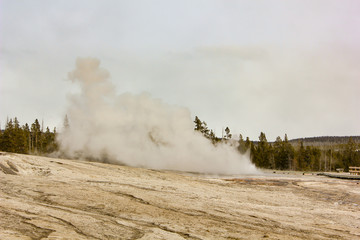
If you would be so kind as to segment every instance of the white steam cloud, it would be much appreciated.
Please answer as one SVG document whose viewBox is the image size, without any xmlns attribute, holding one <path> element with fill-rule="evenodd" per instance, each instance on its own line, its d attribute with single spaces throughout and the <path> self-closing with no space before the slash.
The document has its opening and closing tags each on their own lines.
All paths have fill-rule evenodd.
<svg viewBox="0 0 360 240">
<path fill-rule="evenodd" d="M 113 84 L 108 80 L 109 74 L 106 70 L 99 67 L 101 61 L 91 58 L 78 58 L 76 64 L 76 69 L 68 74 L 72 81 L 80 84 L 81 88 L 80 94 L 70 96 L 70 105 L 68 111 L 68 117 L 70 121 L 70 127 L 63 130 L 58 139 L 61 151 L 71 157 L 90 158 L 97 161 L 106 161 L 134 166 L 138 166 L 150 168 L 221 174 L 229 174 L 252 173 L 256 172 L 256 168 L 250 161 L 249 156 L 241 155 L 232 147 L 221 143 L 216 147 L 199 133 L 195 132 L 190 112 L 185 108 L 168 105 L 146 93 L 135 95 L 128 93 L 117 95 Z"/>
</svg>

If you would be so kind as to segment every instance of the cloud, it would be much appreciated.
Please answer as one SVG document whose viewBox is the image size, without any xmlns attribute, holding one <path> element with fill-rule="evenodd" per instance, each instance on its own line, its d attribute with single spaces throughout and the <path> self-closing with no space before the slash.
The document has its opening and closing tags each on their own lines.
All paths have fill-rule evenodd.
<svg viewBox="0 0 360 240">
<path fill-rule="evenodd" d="M 1 45 L 0 63 L 1 85 L 1 98 L 0 105 L 2 121 L 6 121 L 6 115 L 18 116 L 20 120 L 29 122 L 42 115 L 46 121 L 50 115 L 61 116 L 66 92 L 73 89 L 61 81 L 77 56 L 96 56 L 111 70 L 114 85 L 122 92 L 140 93 L 146 91 L 168 103 L 189 107 L 193 116 L 198 115 L 220 134 L 222 127 L 228 126 L 235 132 L 256 139 L 260 131 L 264 131 L 270 140 L 287 132 L 290 138 L 294 137 L 320 135 L 347 135 L 360 134 L 357 122 L 359 115 L 356 105 L 359 101 L 358 87 L 359 65 L 360 18 L 358 1 L 319 1 L 315 3 L 303 1 L 244 1 L 238 2 L 210 1 L 190 1 L 180 2 L 158 1 L 154 3 L 145 2 L 103 1 L 73 1 L 34 1 L 30 3 L 14 1 L 1 1 L 0 41 Z M 62 121 L 53 116 L 51 126 Z M 24 110 L 22 104 L 16 102 L 25 102 L 30 106 Z"/>
</svg>

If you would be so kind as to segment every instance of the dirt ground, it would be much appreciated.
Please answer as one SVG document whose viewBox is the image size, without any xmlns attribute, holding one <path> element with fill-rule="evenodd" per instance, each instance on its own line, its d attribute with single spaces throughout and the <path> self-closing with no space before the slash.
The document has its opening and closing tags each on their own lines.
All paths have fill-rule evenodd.
<svg viewBox="0 0 360 240">
<path fill-rule="evenodd" d="M 343 180 L 312 175 L 267 173 L 262 175 L 220 177 L 152 170 L 100 163 L 39 157 L 35 156 L 0 153 L 0 239 L 191 239 L 360 239 L 360 180 Z"/>
</svg>

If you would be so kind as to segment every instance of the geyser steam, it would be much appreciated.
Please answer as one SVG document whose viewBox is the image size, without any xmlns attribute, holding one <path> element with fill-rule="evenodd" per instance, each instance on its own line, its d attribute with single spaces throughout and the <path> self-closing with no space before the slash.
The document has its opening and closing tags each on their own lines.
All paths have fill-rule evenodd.
<svg viewBox="0 0 360 240">
<path fill-rule="evenodd" d="M 140 166 L 149 168 L 224 174 L 252 173 L 257 171 L 251 163 L 248 156 L 240 155 L 233 147 L 223 144 L 216 147 L 199 133 L 193 130 L 193 124 L 190 113 L 187 109 L 166 104 L 159 99 L 155 99 L 145 93 L 138 95 L 127 93 L 116 95 L 114 86 L 108 81 L 109 73 L 105 70 L 99 67 L 101 61 L 91 58 L 77 59 L 75 70 L 69 73 L 69 78 L 74 82 L 78 82 L 81 87 L 81 94 L 70 96 L 70 105 L 68 111 L 68 116 L 70 120 L 70 127 L 63 130 L 58 139 L 61 151 L 72 157 L 90 158 L 102 162 L 104 158 L 114 163 L 120 163 L 132 166 Z"/>
</svg>

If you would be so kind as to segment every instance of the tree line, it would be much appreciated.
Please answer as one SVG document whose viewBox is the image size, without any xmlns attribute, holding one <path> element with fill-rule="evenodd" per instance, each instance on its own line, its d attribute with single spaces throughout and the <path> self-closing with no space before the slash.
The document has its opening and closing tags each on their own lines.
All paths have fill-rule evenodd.
<svg viewBox="0 0 360 240">
<path fill-rule="evenodd" d="M 259 168 L 285 170 L 310 171 L 332 171 L 341 168 L 348 172 L 349 166 L 360 166 L 360 144 L 355 142 L 352 137 L 347 138 L 347 142 L 329 144 L 329 140 L 322 144 L 318 141 L 313 145 L 304 144 L 304 139 L 293 140 L 289 141 L 286 133 L 283 140 L 279 135 L 274 142 L 268 142 L 265 133 L 261 132 L 258 141 L 250 141 L 249 136 L 244 139 L 240 133 L 239 140 L 232 140 L 232 136 L 228 127 L 225 128 L 225 135 L 220 138 L 215 136 L 214 131 L 208 129 L 206 122 L 202 121 L 196 116 L 194 121 L 195 125 L 195 131 L 199 131 L 215 145 L 222 142 L 231 143 L 237 142 L 237 148 L 239 152 L 243 154 L 248 153 L 252 162 Z M 320 137 L 327 140 L 330 137 Z"/>
<path fill-rule="evenodd" d="M 250 141 L 249 136 L 244 139 L 241 133 L 238 140 L 234 140 L 229 128 L 227 126 L 221 137 L 217 137 L 213 130 L 209 129 L 205 121 L 201 121 L 196 115 L 194 122 L 195 125 L 194 130 L 199 132 L 215 145 L 223 143 L 236 146 L 238 151 L 243 154 L 249 154 L 251 160 L 257 167 L 261 168 L 285 170 L 312 171 L 333 171 L 339 168 L 343 168 L 346 172 L 350 166 L 360 166 L 360 144 L 354 141 L 352 137 L 348 138 L 348 142 L 329 144 L 329 142 L 322 144 L 318 142 L 314 145 L 304 144 L 304 139 L 292 140 L 288 140 L 286 133 L 283 139 L 279 136 L 275 142 L 268 142 L 265 133 L 261 132 L 258 141 Z M 51 132 L 49 127 L 44 128 L 37 119 L 30 125 L 26 123 L 21 126 L 16 117 L 13 119 L 8 119 L 6 123 L 5 129 L 0 131 L 0 151 L 28 154 L 47 154 L 58 151 L 58 145 L 56 141 L 56 127 Z M 68 128 L 70 124 L 66 116 L 64 122 L 64 128 Z"/>
<path fill-rule="evenodd" d="M 58 150 L 58 146 L 56 140 L 56 127 L 51 132 L 48 126 L 44 131 L 44 127 L 40 125 L 40 124 L 37 118 L 30 126 L 27 122 L 21 126 L 16 116 L 14 119 L 11 118 L 6 121 L 5 129 L 0 131 L 0 150 L 2 151 L 18 153 L 29 154 L 44 154 L 51 153 Z"/>
</svg>

